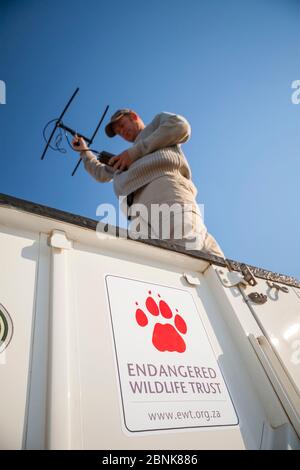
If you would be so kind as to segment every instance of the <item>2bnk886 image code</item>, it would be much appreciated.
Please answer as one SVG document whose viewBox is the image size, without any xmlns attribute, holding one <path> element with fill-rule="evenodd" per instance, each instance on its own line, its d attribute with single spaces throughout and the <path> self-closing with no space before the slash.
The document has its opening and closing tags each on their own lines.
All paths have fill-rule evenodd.
<svg viewBox="0 0 300 470">
<path fill-rule="evenodd" d="M 161 464 L 168 464 L 183 465 L 196 464 L 198 463 L 198 459 L 197 455 L 170 454 L 162 455 L 157 454 L 149 455 L 151 454 L 147 455 L 147 459 L 146 464 L 160 465 Z"/>
</svg>

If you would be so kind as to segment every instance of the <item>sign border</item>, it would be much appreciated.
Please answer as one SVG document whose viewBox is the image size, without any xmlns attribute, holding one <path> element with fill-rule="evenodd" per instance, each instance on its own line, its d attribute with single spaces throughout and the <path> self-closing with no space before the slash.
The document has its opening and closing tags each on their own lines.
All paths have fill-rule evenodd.
<svg viewBox="0 0 300 470">
<path fill-rule="evenodd" d="M 239 425 L 239 417 L 235 406 L 228 386 L 216 356 L 209 337 L 193 297 L 190 292 L 184 289 L 167 285 L 159 284 L 149 281 L 140 281 L 142 280 L 110 274 L 105 274 L 105 281 L 107 290 L 107 294 L 112 330 L 113 341 L 114 345 L 117 370 L 119 382 L 119 387 L 121 398 L 122 407 L 124 424 L 126 429 L 129 433 L 146 433 L 170 431 L 196 429 L 201 429 L 211 430 L 214 428 L 218 428 L 235 427 Z M 237 422 L 233 424 L 207 425 L 187 426 L 150 429 L 130 430 L 126 422 L 125 406 L 124 401 L 118 355 L 118 351 L 117 347 L 112 314 L 112 311 L 109 294 L 109 290 L 107 280 L 110 277 L 138 282 L 145 284 L 149 284 L 183 291 L 191 295 L 194 304 L 207 337 L 208 341 L 222 377 L 237 419 Z"/>
</svg>

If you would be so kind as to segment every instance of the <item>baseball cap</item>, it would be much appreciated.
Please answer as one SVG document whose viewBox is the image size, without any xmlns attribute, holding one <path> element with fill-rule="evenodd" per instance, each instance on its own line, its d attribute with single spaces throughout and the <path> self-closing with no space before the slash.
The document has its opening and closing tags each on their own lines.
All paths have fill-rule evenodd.
<svg viewBox="0 0 300 470">
<path fill-rule="evenodd" d="M 106 133 L 108 137 L 113 137 L 116 135 L 113 129 L 113 124 L 125 115 L 129 114 L 133 111 L 131 109 L 125 108 L 124 109 L 120 109 L 114 113 L 111 117 L 110 122 L 106 125 L 105 130 Z"/>
</svg>

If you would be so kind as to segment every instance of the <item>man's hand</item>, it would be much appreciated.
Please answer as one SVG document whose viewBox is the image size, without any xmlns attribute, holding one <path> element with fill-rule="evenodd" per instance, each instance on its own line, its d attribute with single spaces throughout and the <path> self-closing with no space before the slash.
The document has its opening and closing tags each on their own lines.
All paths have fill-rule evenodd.
<svg viewBox="0 0 300 470">
<path fill-rule="evenodd" d="M 114 170 L 118 169 L 122 171 L 128 169 L 133 162 L 133 158 L 129 155 L 128 150 L 124 151 L 120 154 L 111 158 L 109 161 L 109 165 L 113 166 Z"/>
<path fill-rule="evenodd" d="M 88 150 L 88 147 L 85 141 L 82 137 L 80 137 L 76 134 L 73 139 L 72 142 L 72 146 L 74 150 L 80 152 Z M 75 145 L 76 143 L 78 144 L 79 142 L 79 145 Z"/>
</svg>

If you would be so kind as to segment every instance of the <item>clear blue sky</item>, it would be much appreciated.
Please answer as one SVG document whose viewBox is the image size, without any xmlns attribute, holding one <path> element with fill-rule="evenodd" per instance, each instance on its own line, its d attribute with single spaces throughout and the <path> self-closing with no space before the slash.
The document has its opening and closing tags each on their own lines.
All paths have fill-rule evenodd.
<svg viewBox="0 0 300 470">
<path fill-rule="evenodd" d="M 0 147 L 1 151 L 0 192 L 97 219 L 95 209 L 101 201 L 117 205 L 111 183 L 101 184 L 95 181 L 81 168 L 73 179 L 70 175 L 78 156 L 71 150 L 65 155 L 50 151 L 43 162 L 39 159 L 43 147 L 42 128 L 48 120 L 56 117 L 76 87 L 80 86 L 80 94 L 64 121 L 84 134 L 90 135 L 105 106 L 109 103 L 111 113 L 120 107 L 135 108 L 147 124 L 158 112 L 167 111 L 184 115 L 192 125 L 192 138 L 183 148 L 191 166 L 194 182 L 198 189 L 198 202 L 205 204 L 205 221 L 210 232 L 217 238 L 227 257 L 300 278 L 299 242 L 300 238 L 299 193 L 300 163 L 300 105 L 291 104 L 292 82 L 300 78 L 300 2 L 295 0 L 130 0 L 126 1 L 82 0 L 0 0 L 0 79 L 6 82 L 7 103 L 0 106 Z M 118 138 L 109 140 L 101 130 L 93 147 L 117 153 L 128 147 Z"/>
</svg>

